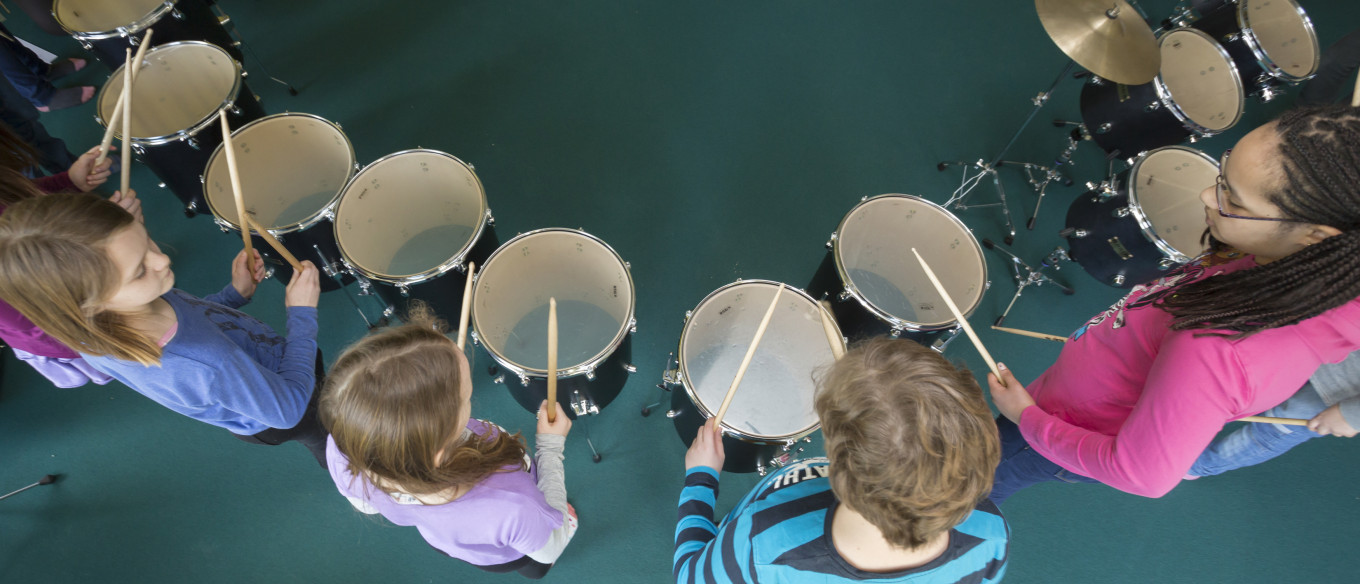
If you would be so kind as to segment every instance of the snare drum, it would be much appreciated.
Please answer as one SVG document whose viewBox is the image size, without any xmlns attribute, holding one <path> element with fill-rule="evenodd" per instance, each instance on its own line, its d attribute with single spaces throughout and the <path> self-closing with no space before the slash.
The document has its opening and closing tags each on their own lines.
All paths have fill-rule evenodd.
<svg viewBox="0 0 1360 584">
<path fill-rule="evenodd" d="M 263 108 L 244 82 L 240 65 L 218 46 L 189 40 L 148 49 L 132 93 L 130 131 L 133 151 L 185 205 L 187 215 L 207 210 L 201 179 L 213 150 L 222 141 L 217 112 L 227 110 L 229 126 L 237 128 L 264 116 Z M 123 68 L 119 67 L 105 83 L 98 97 L 97 120 L 106 126 L 123 87 Z M 121 122 L 113 134 L 121 138 Z"/>
<path fill-rule="evenodd" d="M 341 284 L 333 278 L 343 273 L 331 218 L 336 200 L 357 169 L 353 147 L 338 125 L 312 114 L 286 113 L 273 115 L 251 122 L 231 134 L 247 210 L 255 221 L 267 229 L 299 260 L 311 260 L 331 278 L 321 278 L 322 290 L 338 289 Z M 208 206 L 222 230 L 239 232 L 241 228 L 223 147 L 220 143 L 212 153 L 203 178 L 203 187 Z M 290 282 L 292 267 L 256 234 L 254 246 L 273 267 L 280 282 Z"/>
<path fill-rule="evenodd" d="M 1200 19 L 1192 24 L 1220 42 L 1233 60 L 1249 90 L 1263 101 L 1268 101 L 1281 94 L 1279 83 L 1297 84 L 1315 75 L 1322 58 L 1313 24 L 1302 8 L 1293 0 L 1233 0 L 1204 10 Z"/>
<path fill-rule="evenodd" d="M 1204 249 L 1201 239 L 1206 227 L 1205 207 L 1200 198 L 1201 191 L 1214 186 L 1220 169 L 1214 160 L 1198 150 L 1181 146 L 1169 146 L 1145 153 L 1135 161 L 1132 167 L 1113 178 L 1109 189 L 1093 196 L 1082 196 L 1074 201 L 1067 214 L 1067 229 L 1063 233 L 1069 238 L 1071 257 L 1095 278 L 1110 285 L 1125 288 L 1154 279 L 1166 271 L 1199 255 Z"/>
<path fill-rule="evenodd" d="M 52 4 L 52 12 L 57 22 L 65 29 L 85 48 L 111 69 L 121 66 L 126 58 L 125 49 L 130 48 L 135 52 L 147 29 L 154 28 L 152 47 L 179 41 L 201 40 L 225 49 L 239 62 L 243 57 L 238 47 L 205 0 L 55 0 Z"/>
<path fill-rule="evenodd" d="M 723 471 L 764 473 L 789 461 L 802 450 L 795 445 L 821 426 L 812 404 L 815 390 L 814 373 L 835 361 L 822 323 L 821 308 L 811 295 L 792 287 L 786 287 L 750 364 L 722 422 L 725 457 Z M 666 381 L 680 384 L 683 390 L 672 390 L 671 410 L 666 413 L 673 420 L 680 438 L 689 446 L 701 426 L 718 411 L 753 337 L 780 283 L 762 280 L 738 281 L 711 292 L 686 318 L 678 353 L 678 369 L 667 372 Z M 840 334 L 835 335 L 844 349 Z"/>
<path fill-rule="evenodd" d="M 1244 90 L 1237 68 L 1223 47 L 1198 29 L 1182 28 L 1164 34 L 1159 40 L 1161 59 L 1160 73 L 1151 83 L 1134 86 L 1118 84 L 1093 76 L 1083 88 L 1081 96 L 1081 111 L 1084 123 L 1094 141 L 1103 149 L 1122 158 L 1131 158 L 1147 150 L 1214 135 L 1230 128 L 1240 119 L 1244 109 Z"/>
<path fill-rule="evenodd" d="M 914 246 L 932 268 L 961 311 L 967 316 L 978 306 L 989 285 L 986 263 L 978 242 L 962 221 L 940 206 L 919 197 L 898 193 L 864 199 L 846 215 L 827 243 L 828 252 L 807 291 L 815 298 L 826 298 L 831 302 L 837 321 L 852 339 L 887 333 L 895 337 L 903 335 L 923 343 L 940 337 L 939 333 L 959 325 L 911 252 Z"/>
<path fill-rule="evenodd" d="M 517 403 L 534 413 L 546 396 L 547 372 L 547 325 L 550 298 L 556 298 L 559 338 L 557 399 L 570 418 L 597 413 L 619 395 L 630 374 L 636 371 L 631 362 L 631 334 L 636 331 L 634 289 L 629 267 L 607 243 L 579 230 L 551 228 L 520 234 L 497 249 L 475 276 L 471 319 L 472 339 L 486 350 L 502 370 L 518 378 L 507 382 L 501 373 L 495 381 L 506 384 Z"/>
<path fill-rule="evenodd" d="M 469 260 L 481 265 L 498 244 L 482 184 L 470 165 L 449 154 L 433 150 L 419 149 L 397 152 L 378 159 L 361 170 L 345 188 L 335 209 L 335 234 L 341 257 L 347 268 L 372 281 L 404 312 L 412 299 L 421 299 L 447 322 L 458 322 Z"/>
</svg>

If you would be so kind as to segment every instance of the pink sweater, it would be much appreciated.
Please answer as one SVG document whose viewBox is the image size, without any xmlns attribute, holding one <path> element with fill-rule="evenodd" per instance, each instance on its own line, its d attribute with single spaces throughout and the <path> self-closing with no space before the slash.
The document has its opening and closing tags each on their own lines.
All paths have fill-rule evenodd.
<svg viewBox="0 0 1360 584">
<path fill-rule="evenodd" d="M 1219 255 L 1132 290 L 1129 295 L 1079 329 L 1066 344 L 1057 361 L 1027 388 L 1037 403 L 1022 412 L 1020 430 L 1034 450 L 1064 468 L 1127 492 L 1155 498 L 1170 492 L 1226 422 L 1271 408 L 1294 394 L 1322 363 L 1337 363 L 1360 346 L 1360 298 L 1295 325 L 1268 330 L 1236 341 L 1219 336 L 1197 336 L 1191 331 L 1169 331 L 1170 315 L 1153 305 L 1171 288 L 1207 277 L 1254 266 L 1253 258 Z"/>
</svg>

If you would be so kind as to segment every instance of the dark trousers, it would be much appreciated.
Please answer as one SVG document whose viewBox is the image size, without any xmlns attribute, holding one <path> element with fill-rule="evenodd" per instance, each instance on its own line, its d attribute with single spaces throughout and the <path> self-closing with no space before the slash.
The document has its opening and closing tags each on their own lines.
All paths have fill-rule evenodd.
<svg viewBox="0 0 1360 584">
<path fill-rule="evenodd" d="M 1298 105 L 1322 105 L 1335 103 L 1339 100 L 1345 103 L 1350 103 L 1352 88 L 1351 77 L 1360 66 L 1360 27 L 1350 33 L 1322 52 L 1317 75 L 1305 85 L 1298 98 Z"/>
<path fill-rule="evenodd" d="M 15 40 L 12 33 L 2 25 L 0 26 L 0 65 L 0 71 L 11 83 L 17 91 L 35 107 L 45 106 L 50 102 L 56 89 L 48 79 L 49 65 L 42 61 L 32 50 Z"/>
<path fill-rule="evenodd" d="M 0 78 L 0 120 L 9 126 L 21 140 L 38 150 L 40 164 L 47 173 L 53 175 L 67 171 L 76 159 L 61 139 L 51 136 L 38 120 L 39 113 L 32 104 L 19 93 L 7 79 Z"/>
<path fill-rule="evenodd" d="M 1029 486 L 1043 482 L 1058 481 L 1070 483 L 1096 483 L 1100 481 L 1071 472 L 1050 461 L 1034 450 L 1027 442 L 1016 425 L 1004 416 L 998 416 L 996 421 L 1001 441 L 1001 461 L 997 469 L 990 498 L 995 503 L 999 505 L 1016 492 Z"/>
<path fill-rule="evenodd" d="M 326 441 L 328 433 L 319 421 L 318 412 L 318 401 L 324 381 L 324 366 L 321 354 L 318 350 L 316 361 L 316 383 L 304 414 L 297 424 L 290 428 L 284 429 L 271 428 L 252 435 L 232 434 L 239 439 L 249 443 L 271 445 L 279 445 L 289 441 L 299 442 L 309 450 L 323 469 L 327 468 L 326 461 Z"/>
<path fill-rule="evenodd" d="M 517 572 L 526 577 L 532 579 L 542 579 L 553 565 L 541 563 L 525 555 L 520 558 L 511 562 L 489 566 L 475 566 L 487 572 L 500 573 Z"/>
</svg>

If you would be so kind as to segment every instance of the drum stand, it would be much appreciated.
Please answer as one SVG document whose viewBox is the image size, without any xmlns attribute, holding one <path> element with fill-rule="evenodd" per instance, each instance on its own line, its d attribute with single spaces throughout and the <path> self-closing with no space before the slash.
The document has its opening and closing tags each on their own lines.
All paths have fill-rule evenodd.
<svg viewBox="0 0 1360 584">
<path fill-rule="evenodd" d="M 1059 261 L 1071 261 L 1064 247 L 1058 247 L 1042 260 L 1039 268 L 1033 268 L 1010 251 L 997 245 L 989 239 L 983 239 L 982 244 L 989 249 L 999 252 L 1008 258 L 1011 269 L 1018 286 L 1016 291 L 1003 314 L 996 319 L 993 326 L 1001 326 L 1011 309 L 1022 294 L 1024 289 L 1030 285 L 1041 286 L 1045 283 L 1049 283 L 1057 287 L 1066 295 L 1074 294 L 1075 290 L 1048 276 L 1043 270 L 1050 267 L 1056 270 L 1060 269 Z"/>
<path fill-rule="evenodd" d="M 962 183 L 942 206 L 963 210 L 974 207 L 1000 206 L 1006 223 L 1007 233 L 1004 240 L 1007 245 L 1012 244 L 1017 233 L 1008 208 L 1005 193 L 999 177 L 999 170 L 1004 164 L 1024 168 L 1031 185 L 1039 195 L 1041 201 L 1047 185 L 1056 180 L 1068 186 L 1073 181 L 1060 172 L 1059 168 L 1068 163 L 1069 154 L 1056 160 L 1052 167 L 1029 163 L 1004 160 L 1004 157 L 1047 102 L 1054 91 L 1075 65 L 1075 61 L 1069 60 L 1059 75 L 1046 91 L 1038 94 L 1032 101 L 1034 108 L 1003 149 L 989 162 L 979 159 L 973 162 L 959 161 L 944 161 L 937 164 L 937 170 L 943 171 L 952 166 L 963 166 Z M 966 198 L 989 176 L 1000 200 L 996 203 L 965 205 Z M 1028 220 L 1028 228 L 1033 230 L 1034 216 Z M 1034 211 L 1037 217 L 1038 203 Z M 1036 178 L 1036 171 L 1042 178 Z"/>
</svg>

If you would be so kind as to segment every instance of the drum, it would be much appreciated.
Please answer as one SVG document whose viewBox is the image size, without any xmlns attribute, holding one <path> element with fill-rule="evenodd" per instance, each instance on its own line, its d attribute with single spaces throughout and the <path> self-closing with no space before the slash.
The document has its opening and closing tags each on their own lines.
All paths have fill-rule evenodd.
<svg viewBox="0 0 1360 584">
<path fill-rule="evenodd" d="M 723 471 L 763 473 L 783 465 L 803 450 L 794 447 L 820 427 L 813 405 L 815 387 L 814 374 L 834 362 L 834 356 L 822 323 L 821 308 L 811 295 L 792 287 L 786 287 L 763 337 L 722 422 L 725 458 Z M 682 390 L 672 390 L 672 401 L 667 416 L 672 418 L 680 438 L 689 446 L 701 426 L 718 411 L 759 325 L 780 283 L 762 280 L 738 281 L 715 290 L 702 300 L 694 310 L 687 312 L 678 353 L 678 369 L 667 373 L 665 381 L 679 384 Z M 844 349 L 844 341 L 838 333 L 837 340 Z"/>
<path fill-rule="evenodd" d="M 472 167 L 448 153 L 419 149 L 397 152 L 378 159 L 361 170 L 344 189 L 335 210 L 335 236 L 342 260 L 348 269 L 369 280 L 404 313 L 411 299 L 424 300 L 440 317 L 453 324 L 458 322 L 469 260 L 481 265 L 498 244 L 483 187 Z"/>
<path fill-rule="evenodd" d="M 1094 196 L 1082 196 L 1074 201 L 1067 214 L 1067 228 L 1063 233 L 1071 244 L 1070 256 L 1096 279 L 1113 286 L 1125 288 L 1152 280 L 1166 271 L 1199 255 L 1204 249 L 1201 239 L 1206 227 L 1205 206 L 1200 197 L 1201 192 L 1214 186 L 1219 172 L 1218 164 L 1204 153 L 1188 147 L 1170 146 L 1145 153 L 1136 160 L 1131 168 L 1113 177 L 1110 189 Z"/>
<path fill-rule="evenodd" d="M 475 276 L 471 319 L 472 339 L 492 357 L 500 369 L 518 378 L 507 382 L 502 373 L 495 380 L 505 384 L 516 401 L 532 413 L 546 397 L 547 373 L 547 330 L 549 298 L 556 298 L 559 336 L 557 400 L 570 418 L 597 413 L 618 397 L 630 374 L 636 371 L 631 362 L 631 333 L 636 331 L 634 288 L 628 265 L 607 243 L 582 231 L 553 228 L 528 232 L 513 238 L 496 250 Z"/>
<path fill-rule="evenodd" d="M 237 128 L 264 116 L 263 108 L 245 83 L 240 65 L 219 47 L 204 42 L 186 41 L 159 46 L 148 50 L 132 92 L 130 131 L 133 151 L 185 205 L 187 214 L 191 216 L 207 209 L 201 177 L 215 147 L 222 143 L 217 112 L 226 110 L 230 127 Z M 120 66 L 107 80 L 97 98 L 97 121 L 106 126 L 123 87 L 123 70 Z M 114 133 L 121 138 L 121 123 Z"/>
<path fill-rule="evenodd" d="M 247 213 L 274 236 L 298 259 L 312 261 L 331 278 L 321 279 L 322 290 L 334 290 L 341 286 L 336 277 L 344 274 L 331 217 L 339 195 L 357 169 L 354 151 L 349 140 L 338 125 L 312 114 L 287 113 L 273 115 L 254 121 L 233 132 L 232 136 Z M 208 207 L 223 230 L 239 233 L 241 228 L 223 145 L 219 144 L 210 157 L 202 181 Z M 256 234 L 254 244 L 284 284 L 291 280 L 293 268 Z"/>
<path fill-rule="evenodd" d="M 154 28 L 152 47 L 179 41 L 201 40 L 225 49 L 239 62 L 243 59 L 240 49 L 214 13 L 208 2 L 201 0 L 55 0 L 52 4 L 52 11 L 58 23 L 65 29 L 85 48 L 111 69 L 121 66 L 126 58 L 125 49 L 130 48 L 135 52 L 147 29 Z"/>
<path fill-rule="evenodd" d="M 827 243 L 828 252 L 807 290 L 813 297 L 829 299 L 838 323 L 852 339 L 887 333 L 895 337 L 904 335 L 920 342 L 942 339 L 941 333 L 959 325 L 911 252 L 914 246 L 932 268 L 964 315 L 973 313 L 989 286 L 986 263 L 978 242 L 964 223 L 944 208 L 914 195 L 888 194 L 863 200 L 846 215 Z"/>
<path fill-rule="evenodd" d="M 1203 8 L 1200 19 L 1191 25 L 1219 41 L 1232 59 L 1249 91 L 1263 101 L 1269 101 L 1282 93 L 1281 84 L 1296 84 L 1315 76 L 1321 60 L 1319 45 L 1312 23 L 1302 8 L 1293 0 L 1234 0 Z"/>
<path fill-rule="evenodd" d="M 1238 72 L 1227 52 L 1209 36 L 1196 29 L 1182 28 L 1163 34 L 1160 39 L 1161 67 L 1159 74 L 1151 83 L 1134 86 L 1118 84 L 1094 76 L 1083 88 L 1081 96 L 1081 111 L 1084 123 L 1092 138 L 1101 148 L 1120 158 L 1131 158 L 1147 150 L 1214 135 L 1230 128 L 1237 123 L 1244 109 L 1244 91 Z"/>
</svg>

